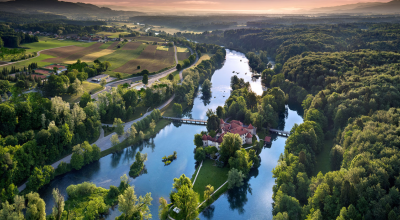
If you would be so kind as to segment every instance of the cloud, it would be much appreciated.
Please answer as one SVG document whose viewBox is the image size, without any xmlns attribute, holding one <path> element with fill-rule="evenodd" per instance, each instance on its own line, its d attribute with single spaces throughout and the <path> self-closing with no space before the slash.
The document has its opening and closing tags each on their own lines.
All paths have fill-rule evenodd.
<svg viewBox="0 0 400 220">
<path fill-rule="evenodd" d="M 173 3 L 182 4 L 190 4 L 205 5 L 211 5 L 220 4 L 219 2 L 207 1 L 198 1 L 192 0 L 188 0 L 186 1 L 181 1 L 175 2 Z"/>
</svg>

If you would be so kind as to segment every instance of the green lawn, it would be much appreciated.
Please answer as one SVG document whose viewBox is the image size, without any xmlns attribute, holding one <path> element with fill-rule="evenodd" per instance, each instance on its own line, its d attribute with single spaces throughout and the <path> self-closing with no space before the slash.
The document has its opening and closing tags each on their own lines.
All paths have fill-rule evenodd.
<svg viewBox="0 0 400 220">
<path fill-rule="evenodd" d="M 85 92 L 91 93 L 93 94 L 103 89 L 103 87 L 98 84 L 94 83 L 89 83 L 91 82 L 84 81 L 82 85 L 83 85 L 84 91 Z M 83 94 L 78 95 L 74 94 L 76 95 L 63 95 L 61 96 L 63 100 L 70 103 L 74 103 L 79 102 L 82 95 Z"/>
<path fill-rule="evenodd" d="M 27 53 L 30 53 L 40 51 L 45 49 L 49 49 L 59 47 L 74 45 L 78 45 L 78 44 L 82 45 L 86 45 L 91 43 L 86 43 L 70 40 L 58 40 L 53 38 L 43 37 L 39 37 L 39 42 L 21 44 L 20 47 L 27 48 Z"/>
<path fill-rule="evenodd" d="M 228 167 L 220 168 L 216 166 L 214 166 L 214 161 L 215 160 L 207 159 L 203 161 L 203 164 L 198 175 L 195 183 L 193 187 L 194 191 L 198 193 L 199 195 L 199 200 L 200 204 L 204 199 L 204 193 L 205 187 L 209 184 L 213 186 L 216 191 L 221 185 L 227 181 L 229 169 Z M 224 191 L 225 186 L 216 193 L 217 195 L 213 195 L 213 199 L 217 199 L 219 195 L 221 195 Z M 193 175 L 191 179 L 193 183 L 193 181 L 197 173 L 197 168 L 196 171 Z"/>
<path fill-rule="evenodd" d="M 333 140 L 324 140 L 323 148 L 321 152 L 316 156 L 317 166 L 316 164 L 315 175 L 316 175 L 320 172 L 322 172 L 324 174 L 330 171 L 331 171 L 330 162 L 330 152 L 333 146 Z"/>
</svg>

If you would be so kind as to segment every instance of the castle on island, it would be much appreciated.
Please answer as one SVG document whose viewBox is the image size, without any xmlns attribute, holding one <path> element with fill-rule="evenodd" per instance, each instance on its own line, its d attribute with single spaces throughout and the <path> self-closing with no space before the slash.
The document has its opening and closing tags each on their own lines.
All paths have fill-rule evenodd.
<svg viewBox="0 0 400 220">
<path fill-rule="evenodd" d="M 221 119 L 220 127 L 222 132 L 217 134 L 214 138 L 209 135 L 203 135 L 202 139 L 203 141 L 203 145 L 204 147 L 209 146 L 215 146 L 219 151 L 219 146 L 220 146 L 223 140 L 224 135 L 227 133 L 239 134 L 242 140 L 242 145 L 245 144 L 252 144 L 252 138 L 256 133 L 256 129 L 258 129 L 254 127 L 250 124 L 247 126 L 242 123 L 242 122 L 236 120 L 232 120 L 229 124 L 225 122 Z"/>
</svg>

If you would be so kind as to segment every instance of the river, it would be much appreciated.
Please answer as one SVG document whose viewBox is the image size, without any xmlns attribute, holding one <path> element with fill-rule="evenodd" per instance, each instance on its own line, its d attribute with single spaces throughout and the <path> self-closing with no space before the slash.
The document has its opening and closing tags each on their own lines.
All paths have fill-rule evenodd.
<svg viewBox="0 0 400 220">
<path fill-rule="evenodd" d="M 46 213 L 50 214 L 54 204 L 51 193 L 53 188 L 59 188 L 62 194 L 66 196 L 66 187 L 72 184 L 77 184 L 87 181 L 95 183 L 99 187 L 107 188 L 111 185 L 118 186 L 122 175 L 127 174 L 137 151 L 148 154 L 148 159 L 145 163 L 146 173 L 134 179 L 130 178 L 131 184 L 135 186 L 135 191 L 138 196 L 150 192 L 153 199 L 150 209 L 154 219 L 158 219 L 158 197 L 168 198 L 172 188 L 173 178 L 177 178 L 182 174 L 191 177 L 195 170 L 196 163 L 193 152 L 194 146 L 193 141 L 194 135 L 206 129 L 205 126 L 182 124 L 169 124 L 150 140 L 144 143 L 129 147 L 118 153 L 105 156 L 98 161 L 84 167 L 78 171 L 73 171 L 57 177 L 39 191 L 39 193 L 46 203 Z M 271 148 L 263 148 L 261 155 L 261 165 L 258 169 L 251 172 L 251 176 L 241 188 L 229 191 L 221 196 L 211 207 L 199 215 L 200 219 L 272 219 L 272 189 L 274 182 L 271 171 L 277 164 L 278 158 L 283 151 L 286 138 L 280 137 L 273 137 Z M 197 119 L 206 119 L 206 111 L 210 108 L 214 110 L 219 106 L 223 106 L 230 93 L 230 78 L 234 75 L 233 71 L 239 72 L 238 77 L 244 78 L 246 82 L 250 82 L 253 91 L 261 95 L 263 91 L 259 80 L 252 80 L 248 62 L 243 53 L 227 50 L 226 60 L 221 69 L 216 70 L 211 80 L 212 84 L 212 97 L 207 100 L 203 99 L 200 93 L 196 95 L 193 107 L 185 112 L 185 116 Z M 290 130 L 295 123 L 302 123 L 301 107 L 288 105 L 286 114 L 281 119 L 279 129 Z M 176 150 L 179 157 L 166 167 L 161 160 L 163 156 L 172 154 Z M 113 219 L 121 213 L 115 208 L 106 219 Z"/>
</svg>

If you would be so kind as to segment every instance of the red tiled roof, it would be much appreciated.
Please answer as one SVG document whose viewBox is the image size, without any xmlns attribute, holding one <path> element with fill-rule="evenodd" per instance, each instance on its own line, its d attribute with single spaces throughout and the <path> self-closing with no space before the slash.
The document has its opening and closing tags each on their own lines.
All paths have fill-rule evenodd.
<svg viewBox="0 0 400 220">
<path fill-rule="evenodd" d="M 270 141 L 271 143 L 271 137 L 267 136 L 266 136 L 264 140 L 264 141 L 269 143 Z"/>
<path fill-rule="evenodd" d="M 44 75 L 32 74 L 31 75 L 34 79 L 35 77 L 38 78 L 44 79 L 48 76 Z"/>
<path fill-rule="evenodd" d="M 242 135 L 248 133 L 248 131 L 242 127 L 237 127 L 239 128 L 235 128 L 229 131 L 230 133 Z"/>
<path fill-rule="evenodd" d="M 220 123 L 223 124 L 224 124 L 226 123 L 222 120 L 224 119 L 220 119 Z"/>
<path fill-rule="evenodd" d="M 57 67 L 59 69 L 64 69 L 67 67 L 60 65 L 51 65 L 43 68 L 53 70 L 54 67 Z"/>
<path fill-rule="evenodd" d="M 252 138 L 253 137 L 249 132 L 246 137 L 248 138 Z"/>
<path fill-rule="evenodd" d="M 253 127 L 250 123 L 248 127 L 249 129 L 253 129 Z"/>
<path fill-rule="evenodd" d="M 202 140 L 207 140 L 207 136 L 205 135 L 203 135 Z"/>
<path fill-rule="evenodd" d="M 47 70 L 36 69 L 35 71 L 34 69 L 35 73 L 45 74 L 49 75 L 47 74 L 51 74 L 51 72 Z"/>
</svg>

